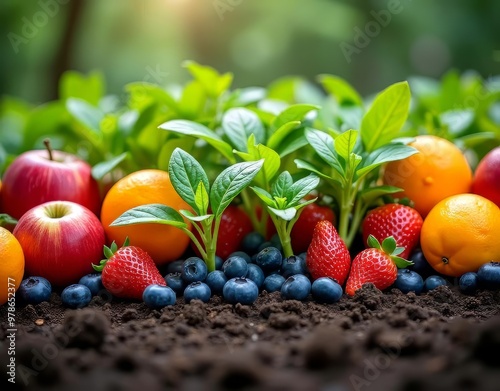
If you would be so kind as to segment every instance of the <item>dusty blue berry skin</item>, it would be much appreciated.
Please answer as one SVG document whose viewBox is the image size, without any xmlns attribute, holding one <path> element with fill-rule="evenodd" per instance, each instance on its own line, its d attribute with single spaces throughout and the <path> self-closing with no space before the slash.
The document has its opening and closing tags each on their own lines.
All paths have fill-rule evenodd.
<svg viewBox="0 0 500 391">
<path fill-rule="evenodd" d="M 284 258 L 282 262 L 281 269 L 281 274 L 286 278 L 298 274 L 306 274 L 307 272 L 306 260 L 299 256 L 289 256 L 291 257 Z"/>
<path fill-rule="evenodd" d="M 406 269 L 399 269 L 397 273 L 397 278 L 394 284 L 394 286 L 404 293 L 408 293 L 411 291 L 415 292 L 416 294 L 420 294 L 424 288 L 424 282 L 420 274 L 412 270 Z"/>
<path fill-rule="evenodd" d="M 182 269 L 182 278 L 185 282 L 187 284 L 194 282 L 200 281 L 204 281 L 207 276 L 208 272 L 207 267 L 205 263 L 201 258 L 197 257 L 190 257 L 183 262 Z"/>
<path fill-rule="evenodd" d="M 423 254 L 422 249 L 416 248 L 410 255 L 409 260 L 413 262 L 413 265 L 408 266 L 408 269 L 416 272 L 420 274 L 424 278 L 428 277 L 435 274 L 436 272 L 430 265 Z"/>
<path fill-rule="evenodd" d="M 209 287 L 213 294 L 217 294 L 221 295 L 223 290 L 224 285 L 225 285 L 228 280 L 225 274 L 220 270 L 216 270 L 211 272 L 207 275 L 205 282 Z"/>
<path fill-rule="evenodd" d="M 243 258 L 239 256 L 234 256 L 226 259 L 222 267 L 222 270 L 228 279 L 239 277 L 246 277 L 248 270 L 248 265 L 247 261 Z"/>
<path fill-rule="evenodd" d="M 265 239 L 263 235 L 258 232 L 254 231 L 246 235 L 243 239 L 241 245 L 243 251 L 250 255 L 253 255 L 257 253 L 259 248 L 265 241 Z"/>
<path fill-rule="evenodd" d="M 246 278 L 250 279 L 251 280 L 256 284 L 259 289 L 260 290 L 263 284 L 265 278 L 265 274 L 264 273 L 260 267 L 254 264 L 249 264 L 248 266 L 248 270 Z"/>
<path fill-rule="evenodd" d="M 242 277 L 239 277 L 228 280 L 223 289 L 223 296 L 226 301 L 231 304 L 236 304 L 238 303 L 246 305 L 250 305 L 254 303 L 258 296 L 259 290 L 256 284 L 252 280 Z"/>
<path fill-rule="evenodd" d="M 493 290 L 500 289 L 500 262 L 488 262 L 490 263 L 483 264 L 478 270 L 477 274 L 479 278 L 479 281 L 482 287 Z"/>
<path fill-rule="evenodd" d="M 79 285 L 80 284 L 87 286 L 90 290 L 93 296 L 95 296 L 105 289 L 102 283 L 102 277 L 101 273 L 92 273 L 82 277 L 79 281 Z"/>
<path fill-rule="evenodd" d="M 185 288 L 186 284 L 182 278 L 182 274 L 179 272 L 174 272 L 176 273 L 171 273 L 167 274 L 164 278 L 167 285 L 169 287 L 177 294 L 175 295 L 182 295 Z"/>
<path fill-rule="evenodd" d="M 167 274 L 172 273 L 182 273 L 182 268 L 184 261 L 185 260 L 178 260 L 168 263 L 166 270 L 166 272 Z"/>
<path fill-rule="evenodd" d="M 232 253 L 227 257 L 230 258 L 234 256 L 238 256 L 244 258 L 247 263 L 252 263 L 252 259 L 250 255 L 247 253 L 243 251 L 236 251 Z"/>
<path fill-rule="evenodd" d="M 167 286 L 163 286 L 155 284 L 147 286 L 143 293 L 143 300 L 146 305 L 151 308 L 156 309 L 160 309 L 164 307 L 174 305 L 176 302 L 176 293 L 171 287 Z"/>
<path fill-rule="evenodd" d="M 296 274 L 287 278 L 281 289 L 281 294 L 284 299 L 293 300 L 297 300 L 302 301 L 306 299 L 309 295 L 311 291 L 312 286 L 309 278 L 302 274 Z"/>
<path fill-rule="evenodd" d="M 343 292 L 342 288 L 336 281 L 329 277 L 322 277 L 317 279 L 312 283 L 311 292 L 314 299 L 316 301 L 319 303 L 324 303 L 329 304 L 334 303 L 339 301 L 342 296 Z"/>
<path fill-rule="evenodd" d="M 92 298 L 92 294 L 90 290 L 86 285 L 78 284 L 72 284 L 64 289 L 61 294 L 61 298 L 62 304 L 66 307 L 74 309 L 86 307 L 90 302 Z"/>
<path fill-rule="evenodd" d="M 284 284 L 285 280 L 285 279 L 282 275 L 278 274 L 272 274 L 268 276 L 264 280 L 263 284 L 262 289 L 265 290 L 269 293 L 280 291 L 283 284 Z"/>
<path fill-rule="evenodd" d="M 424 282 L 424 291 L 427 292 L 431 290 L 435 289 L 439 286 L 444 286 L 448 285 L 448 282 L 443 277 L 435 275 L 430 275 L 432 276 L 427 277 Z"/>
<path fill-rule="evenodd" d="M 224 260 L 219 256 L 215 256 L 215 269 L 218 270 L 222 270 L 222 266 L 224 262 Z"/>
<path fill-rule="evenodd" d="M 184 299 L 186 303 L 190 303 L 194 299 L 200 300 L 206 303 L 209 301 L 212 294 L 210 289 L 208 285 L 201 281 L 197 281 L 190 284 L 185 288 L 184 293 Z"/>
<path fill-rule="evenodd" d="M 478 288 L 479 284 L 479 278 L 477 274 L 478 273 L 471 272 L 467 272 L 460 277 L 459 282 L 459 290 L 463 293 L 469 295 L 471 295 L 475 293 Z"/>
<path fill-rule="evenodd" d="M 42 277 L 34 276 L 23 280 L 20 285 L 18 289 L 17 293 L 26 304 L 38 304 L 44 301 L 49 301 L 52 293 L 52 288 L 50 282 L 46 279 Z"/>
<path fill-rule="evenodd" d="M 265 248 L 258 252 L 255 259 L 255 263 L 267 274 L 280 269 L 283 260 L 282 255 L 279 249 L 275 247 L 270 246 Z"/>
</svg>

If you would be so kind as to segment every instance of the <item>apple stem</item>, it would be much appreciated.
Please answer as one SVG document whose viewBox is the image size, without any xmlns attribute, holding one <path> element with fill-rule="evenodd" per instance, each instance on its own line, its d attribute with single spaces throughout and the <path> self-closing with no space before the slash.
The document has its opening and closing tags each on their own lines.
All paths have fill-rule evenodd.
<svg viewBox="0 0 500 391">
<path fill-rule="evenodd" d="M 53 158 L 52 149 L 50 144 L 50 140 L 47 138 L 46 140 L 45 138 L 43 142 L 48 152 L 49 157 L 49 161 L 50 159 L 52 162 Z"/>
</svg>

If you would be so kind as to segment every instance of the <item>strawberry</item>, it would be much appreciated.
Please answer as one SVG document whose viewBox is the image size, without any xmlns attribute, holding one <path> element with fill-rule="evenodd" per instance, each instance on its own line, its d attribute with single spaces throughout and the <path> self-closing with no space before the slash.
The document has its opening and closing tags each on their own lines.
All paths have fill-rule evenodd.
<svg viewBox="0 0 500 391">
<path fill-rule="evenodd" d="M 132 246 L 128 246 L 128 239 L 123 246 L 118 250 L 114 241 L 110 247 L 104 246 L 104 252 L 106 259 L 102 260 L 99 265 L 93 265 L 94 270 L 102 272 L 102 282 L 104 287 L 113 295 L 120 298 L 133 299 L 142 300 L 142 296 L 146 287 L 152 284 L 156 284 L 165 286 L 166 282 L 158 270 L 153 260 L 145 251 L 140 248 Z"/>
<path fill-rule="evenodd" d="M 388 204 L 376 208 L 370 211 L 366 216 L 362 224 L 363 242 L 368 246 L 367 240 L 369 235 L 373 235 L 379 242 L 392 235 L 399 246 L 404 247 L 404 251 L 399 255 L 403 258 L 408 258 L 411 252 L 419 242 L 421 229 L 423 222 L 421 215 L 414 209 L 408 206 L 397 204 Z"/>
<path fill-rule="evenodd" d="M 314 229 L 312 240 L 308 248 L 306 258 L 307 266 L 312 278 L 315 280 L 321 277 L 330 277 L 334 279 L 342 286 L 348 275 L 351 261 L 349 252 L 344 242 L 340 237 L 331 221 L 327 220 L 322 220 L 317 223 Z"/>
<path fill-rule="evenodd" d="M 318 205 L 317 203 L 313 203 L 304 207 L 298 219 L 295 223 L 290 234 L 293 251 L 297 254 L 307 251 L 308 247 L 312 240 L 314 228 L 319 221 L 327 220 L 335 224 L 335 215 L 332 209 L 327 206 Z"/>
<path fill-rule="evenodd" d="M 397 277 L 397 269 L 407 267 L 413 263 L 398 256 L 404 251 L 404 247 L 397 247 L 395 239 L 391 236 L 385 239 L 381 244 L 372 234 L 368 238 L 368 242 L 371 247 L 362 251 L 354 258 L 346 285 L 346 293 L 351 296 L 366 283 L 373 283 L 378 289 L 382 290 L 392 285 L 395 281 Z"/>
</svg>

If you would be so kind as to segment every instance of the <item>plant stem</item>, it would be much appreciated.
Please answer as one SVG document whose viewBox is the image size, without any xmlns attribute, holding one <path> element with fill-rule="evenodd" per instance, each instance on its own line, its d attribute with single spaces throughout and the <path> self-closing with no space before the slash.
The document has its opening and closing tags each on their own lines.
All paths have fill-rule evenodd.
<svg viewBox="0 0 500 391">
<path fill-rule="evenodd" d="M 271 213 L 270 216 L 276 228 L 282 247 L 285 258 L 294 255 L 293 249 L 292 249 L 290 236 L 288 233 L 286 225 L 287 225 L 287 222 L 279 217 Z"/>
<path fill-rule="evenodd" d="M 52 149 L 50 143 L 50 141 L 47 137 L 43 142 L 47 151 L 48 151 L 49 159 L 51 161 L 55 160 L 53 158 L 53 156 Z"/>
</svg>

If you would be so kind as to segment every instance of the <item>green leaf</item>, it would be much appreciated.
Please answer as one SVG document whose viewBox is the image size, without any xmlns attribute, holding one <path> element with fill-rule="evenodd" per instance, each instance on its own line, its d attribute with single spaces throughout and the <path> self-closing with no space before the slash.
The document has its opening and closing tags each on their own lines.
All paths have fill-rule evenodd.
<svg viewBox="0 0 500 391">
<path fill-rule="evenodd" d="M 408 157 L 418 152 L 415 148 L 402 144 L 398 144 L 389 144 L 381 147 L 369 154 L 367 158 L 362 162 L 361 167 L 357 170 L 356 174 L 360 177 L 364 175 L 383 164 L 388 162 L 400 160 Z"/>
<path fill-rule="evenodd" d="M 308 176 L 297 181 L 291 186 L 285 189 L 285 196 L 287 199 L 287 206 L 292 207 L 296 205 L 308 194 L 318 186 L 319 182 L 319 177 L 313 174 L 309 174 Z"/>
<path fill-rule="evenodd" d="M 59 95 L 62 100 L 66 100 L 72 98 L 77 98 L 87 102 L 96 107 L 105 92 L 105 90 L 103 73 L 95 71 L 85 75 L 75 71 L 65 71 L 61 77 L 59 83 Z"/>
<path fill-rule="evenodd" d="M 320 82 L 328 93 L 335 97 L 337 101 L 340 105 L 353 105 L 362 106 L 363 102 L 361 97 L 355 89 L 345 80 L 339 77 L 325 74 L 318 77 Z"/>
<path fill-rule="evenodd" d="M 212 67 L 201 65 L 193 61 L 187 61 L 182 64 L 191 74 L 204 88 L 209 96 L 216 98 L 229 88 L 232 82 L 233 77 L 232 73 L 228 73 L 221 75 Z"/>
<path fill-rule="evenodd" d="M 312 164 L 301 159 L 295 159 L 294 161 L 297 166 L 297 168 L 302 169 L 304 169 L 313 173 L 323 178 L 328 179 L 332 179 L 332 177 L 328 175 L 323 172 L 317 167 Z M 340 185 L 340 182 L 337 183 Z"/>
<path fill-rule="evenodd" d="M 338 159 L 337 154 L 334 147 L 334 141 L 332 137 L 326 133 L 318 130 L 312 129 L 307 129 L 305 134 L 307 139 L 312 147 L 316 152 L 328 165 L 336 170 L 342 177 L 345 176 L 345 172 L 343 168 Z"/>
<path fill-rule="evenodd" d="M 397 268 L 402 269 L 403 269 L 414 264 L 414 263 L 403 258 L 396 256 L 392 256 L 391 258 L 394 263 L 396 264 Z"/>
<path fill-rule="evenodd" d="M 160 125 L 159 128 L 165 130 L 174 132 L 180 134 L 187 135 L 199 138 L 205 141 L 219 151 L 230 163 L 235 161 L 231 145 L 222 140 L 217 134 L 205 126 L 195 122 L 186 120 L 171 120 Z"/>
<path fill-rule="evenodd" d="M 283 171 L 278 177 L 271 187 L 271 191 L 274 197 L 286 197 L 287 190 L 293 185 L 293 180 L 291 174 L 287 171 Z"/>
<path fill-rule="evenodd" d="M 386 253 L 390 255 L 392 254 L 397 247 L 397 245 L 396 241 L 393 236 L 389 236 L 382 241 L 382 250 Z"/>
<path fill-rule="evenodd" d="M 171 182 L 176 191 L 186 203 L 187 203 L 200 215 L 205 214 L 206 210 L 200 209 L 196 200 L 196 192 L 201 182 L 205 189 L 209 189 L 209 182 L 207 176 L 200 163 L 191 155 L 180 148 L 176 148 L 172 154 L 169 165 L 168 170 Z"/>
<path fill-rule="evenodd" d="M 288 221 L 292 220 L 295 216 L 297 212 L 296 208 L 290 207 L 286 209 L 278 209 L 268 206 L 268 209 L 277 216 L 286 221 Z"/>
<path fill-rule="evenodd" d="M 299 121 L 292 121 L 284 124 L 277 129 L 268 139 L 267 146 L 275 150 L 279 147 L 284 138 L 300 126 L 301 122 Z"/>
<path fill-rule="evenodd" d="M 334 147 L 336 152 L 347 161 L 349 160 L 350 156 L 354 149 L 357 140 L 358 132 L 351 129 L 341 134 L 335 139 L 335 143 Z"/>
<path fill-rule="evenodd" d="M 92 177 L 98 181 L 102 179 L 107 174 L 112 171 L 122 162 L 129 156 L 128 152 L 125 152 L 110 160 L 103 162 L 97 164 L 92 167 Z"/>
<path fill-rule="evenodd" d="M 305 130 L 302 126 L 297 129 L 295 129 L 282 140 L 275 150 L 279 155 L 280 157 L 284 157 L 288 155 L 309 144 L 305 136 Z"/>
<path fill-rule="evenodd" d="M 225 209 L 236 196 L 246 187 L 247 187 L 257 174 L 261 168 L 264 162 L 263 159 L 255 162 L 247 162 L 237 163 L 227 168 L 218 175 L 213 184 L 210 193 L 210 203 L 216 218 L 220 217 Z"/>
<path fill-rule="evenodd" d="M 321 107 L 315 105 L 305 104 L 296 104 L 290 106 L 284 110 L 280 113 L 278 115 L 275 119 L 272 124 L 272 129 L 275 130 L 288 123 L 294 121 L 302 121 L 306 114 L 313 110 L 317 110 Z"/>
<path fill-rule="evenodd" d="M 167 140 L 163 145 L 158 156 L 158 169 L 168 171 L 168 167 L 171 156 L 173 152 L 176 148 L 180 148 L 186 151 L 190 151 L 192 149 L 196 139 L 191 137 L 176 137 L 176 136 Z"/>
<path fill-rule="evenodd" d="M 369 110 L 363 118 L 361 125 L 361 137 L 366 150 L 369 152 L 373 151 L 388 143 L 398 135 L 408 116 L 411 95 L 408 82 L 400 82 L 394 84 L 378 94 Z"/>
<path fill-rule="evenodd" d="M 203 215 L 207 213 L 209 204 L 209 195 L 206 187 L 203 181 L 200 181 L 198 187 L 196 188 L 195 199 L 195 203 L 199 212 L 200 215 Z"/>
<path fill-rule="evenodd" d="M 244 152 L 247 148 L 247 141 L 251 134 L 253 134 L 255 139 L 255 143 L 260 143 L 264 142 L 265 135 L 265 131 L 261 121 L 256 113 L 244 108 L 232 108 L 225 113 L 222 119 L 222 127 L 226 135 L 235 147 L 237 149 Z"/>
<path fill-rule="evenodd" d="M 207 94 L 202 84 L 195 80 L 194 80 L 185 84 L 179 103 L 180 116 L 186 119 L 198 119 L 203 113 L 207 103 Z"/>
<path fill-rule="evenodd" d="M 207 220 L 209 220 L 210 224 L 212 219 L 213 220 L 214 215 L 212 214 L 205 214 L 200 216 L 196 215 L 194 215 L 191 211 L 187 210 L 180 210 L 179 213 L 189 220 L 195 222 L 199 222 Z"/>
<path fill-rule="evenodd" d="M 374 236 L 370 234 L 367 239 L 367 243 L 370 248 L 382 249 L 381 248 L 381 246 L 379 242 Z"/>
<path fill-rule="evenodd" d="M 112 226 L 123 226 L 136 224 L 151 223 L 169 225 L 179 228 L 188 228 L 181 214 L 174 209 L 168 206 L 160 204 L 147 204 L 130 209 L 125 212 L 109 225 Z"/>
<path fill-rule="evenodd" d="M 370 205 L 377 199 L 385 195 L 396 193 L 402 190 L 402 189 L 392 186 L 384 185 L 382 186 L 370 187 L 363 190 L 359 193 L 359 199 L 366 205 Z"/>
<path fill-rule="evenodd" d="M 96 134 L 100 134 L 100 123 L 104 117 L 104 113 L 97 108 L 91 105 L 87 102 L 81 99 L 75 98 L 69 98 L 66 103 L 66 107 L 69 113 L 79 122 L 87 128 L 92 131 Z"/>
<path fill-rule="evenodd" d="M 277 207 L 276 202 L 271 195 L 265 190 L 259 187 L 253 186 L 251 187 L 250 187 L 261 200 L 267 205 L 273 207 Z"/>
<path fill-rule="evenodd" d="M 133 107 L 140 108 L 142 109 L 149 106 L 153 103 L 159 103 L 160 105 L 168 107 L 176 113 L 180 112 L 179 104 L 170 93 L 159 86 L 158 85 L 146 82 L 134 82 L 126 85 L 125 89 L 130 95 L 131 103 Z"/>
<path fill-rule="evenodd" d="M 6 225 L 16 225 L 18 221 L 9 215 L 4 213 L 1 213 L 0 216 L 0 227 L 2 227 Z"/>
</svg>

